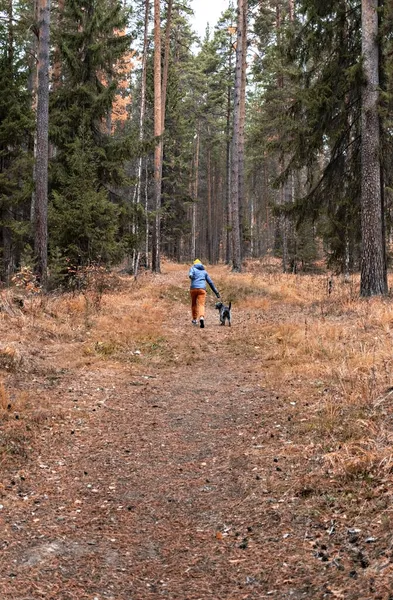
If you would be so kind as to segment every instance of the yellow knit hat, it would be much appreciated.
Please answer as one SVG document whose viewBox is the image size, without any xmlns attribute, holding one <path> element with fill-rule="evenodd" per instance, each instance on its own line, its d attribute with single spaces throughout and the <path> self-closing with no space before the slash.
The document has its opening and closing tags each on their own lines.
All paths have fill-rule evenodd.
<svg viewBox="0 0 393 600">
<path fill-rule="evenodd" d="M 197 264 L 202 262 L 198 259 L 194 260 L 194 263 L 192 264 Z"/>
</svg>

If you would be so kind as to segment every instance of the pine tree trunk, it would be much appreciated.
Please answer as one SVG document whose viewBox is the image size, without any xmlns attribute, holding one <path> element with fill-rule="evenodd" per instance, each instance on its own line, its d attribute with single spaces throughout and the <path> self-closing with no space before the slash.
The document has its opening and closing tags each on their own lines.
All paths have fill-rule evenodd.
<svg viewBox="0 0 393 600">
<path fill-rule="evenodd" d="M 37 91 L 38 87 L 37 68 L 35 57 L 38 53 L 38 34 L 33 36 L 28 55 L 29 70 L 28 85 L 28 90 L 31 96 L 31 105 L 32 109 L 36 114 L 37 108 Z M 33 164 L 33 188 L 31 196 L 30 219 L 34 229 L 35 209 L 35 201 L 36 191 L 35 187 L 36 183 L 36 166 L 37 144 L 37 132 L 36 129 L 34 133 L 33 150 L 33 155 L 34 159 Z M 38 21 L 38 0 L 33 0 L 33 7 L 34 21 Z"/>
<path fill-rule="evenodd" d="M 161 196 L 162 160 L 162 93 L 161 70 L 161 35 L 160 0 L 154 0 L 154 133 L 155 137 L 160 139 L 156 144 L 154 156 L 155 208 L 155 217 L 153 231 L 152 256 L 152 268 L 153 272 L 160 273 L 160 257 Z"/>
<path fill-rule="evenodd" d="M 167 8 L 164 49 L 164 58 L 162 68 L 161 67 L 161 38 L 160 23 L 157 27 L 159 31 L 160 63 L 159 67 L 161 80 L 159 93 L 160 99 L 158 97 L 158 90 L 156 90 L 156 83 L 158 85 L 158 74 L 156 74 L 156 67 L 158 67 L 158 58 L 155 50 L 155 65 L 154 69 L 155 75 L 155 107 L 157 102 L 161 103 L 160 115 L 161 121 L 160 133 L 158 133 L 158 123 L 155 131 L 155 135 L 161 135 L 159 147 L 160 153 L 159 168 L 158 165 L 158 150 L 156 147 L 155 166 L 155 183 L 156 205 L 156 212 L 154 236 L 155 241 L 154 245 L 152 267 L 154 272 L 160 272 L 160 268 L 161 224 L 161 217 L 160 213 L 161 209 L 163 160 L 164 156 L 164 139 L 165 119 L 167 84 L 169 68 L 170 52 L 170 40 L 171 20 L 173 0 L 168 0 Z M 156 34 L 156 17 L 157 13 L 155 10 L 155 49 L 157 39 Z M 156 107 L 155 109 L 155 120 L 156 118 Z M 158 14 L 158 19 L 160 22 L 160 17 Z M 159 118 L 157 112 L 157 119 Z"/>
<path fill-rule="evenodd" d="M 228 71 L 227 105 L 226 124 L 226 209 L 227 213 L 226 226 L 226 246 L 225 261 L 228 265 L 232 260 L 231 232 L 232 228 L 231 192 L 231 128 L 232 106 L 232 87 L 230 81 L 232 73 L 233 42 L 232 33 L 230 33 L 230 45 Z"/>
<path fill-rule="evenodd" d="M 214 236 L 213 241 L 214 263 L 217 263 L 219 259 L 219 250 L 220 252 L 219 243 L 220 236 L 219 231 L 219 224 L 221 221 L 221 216 L 220 207 L 222 204 L 222 193 L 220 165 L 217 162 L 214 175 L 214 217 Z"/>
<path fill-rule="evenodd" d="M 48 239 L 47 226 L 48 191 L 48 136 L 49 114 L 49 49 L 50 27 L 50 0 L 39 0 L 38 7 L 39 36 L 38 47 L 38 61 L 37 122 L 37 154 L 35 164 L 36 183 L 34 228 L 35 232 L 35 243 L 36 273 L 39 280 L 45 290 L 47 282 L 47 243 Z"/>
<path fill-rule="evenodd" d="M 378 0 L 362 0 L 362 50 L 363 54 L 365 82 L 362 95 L 362 141 L 361 158 L 362 162 L 361 207 L 362 255 L 360 292 L 362 296 L 369 296 L 387 294 L 387 274 L 385 256 L 385 242 L 383 234 L 383 220 L 380 157 L 380 125 L 378 111 L 379 91 L 379 58 L 378 35 Z"/>
<path fill-rule="evenodd" d="M 146 219 L 145 224 L 145 246 L 146 266 L 147 270 L 150 266 L 149 261 L 149 221 L 148 217 L 149 197 L 149 161 L 147 157 L 145 160 L 145 184 L 144 189 L 145 193 L 144 196 L 144 202 Z"/>
<path fill-rule="evenodd" d="M 194 261 L 196 258 L 196 238 L 197 208 L 198 192 L 199 174 L 199 160 L 200 138 L 199 132 L 197 132 L 196 137 L 196 143 L 194 163 L 195 164 L 193 197 L 192 214 L 192 225 L 191 248 L 191 256 Z"/>
<path fill-rule="evenodd" d="M 288 269 L 288 250 L 287 227 L 287 217 L 282 211 L 279 216 L 277 224 L 278 228 L 278 240 L 281 239 L 282 265 L 282 269 L 283 273 L 287 273 Z M 276 7 L 276 23 L 275 23 L 277 39 L 279 44 L 281 43 L 280 37 L 281 19 L 281 8 L 278 4 Z M 278 196 L 279 200 L 279 205 L 283 206 L 285 202 L 285 196 L 284 183 L 281 183 Z M 284 81 L 282 73 L 279 73 L 277 79 L 277 88 L 282 91 L 284 87 Z M 278 168 L 280 173 L 282 173 L 284 169 L 284 162 L 281 156 L 278 162 Z"/>
<path fill-rule="evenodd" d="M 169 67 L 170 53 L 170 40 L 171 24 L 172 10 L 173 0 L 168 0 L 167 7 L 167 13 L 165 33 L 164 63 L 163 64 L 162 87 L 162 132 L 164 132 L 165 126 L 165 117 L 166 103 L 167 87 Z"/>
<path fill-rule="evenodd" d="M 240 175 L 239 168 L 239 149 L 241 142 L 241 137 L 242 117 L 241 119 L 242 103 L 243 69 L 244 65 L 243 53 L 245 45 L 242 38 L 246 35 L 246 28 L 245 28 L 247 8 L 247 0 L 238 0 L 238 6 L 236 58 L 235 86 L 234 93 L 234 104 L 233 127 L 231 167 L 231 177 L 232 231 L 232 270 L 236 272 L 241 272 L 242 268 L 241 247 L 240 198 L 239 179 Z"/>
<path fill-rule="evenodd" d="M 294 20 L 295 11 L 294 0 L 289 0 L 289 7 L 288 5 L 289 11 L 289 17 L 291 22 L 295 21 Z"/>
<path fill-rule="evenodd" d="M 209 263 L 213 262 L 212 261 L 212 238 L 213 234 L 212 227 L 212 167 L 211 152 L 210 147 L 207 151 L 207 231 L 206 239 L 207 251 L 207 255 Z M 210 138 L 209 131 L 207 136 Z"/>
<path fill-rule="evenodd" d="M 13 0 L 8 0 L 7 4 L 8 4 L 7 8 L 8 30 L 8 61 L 10 68 L 13 68 L 14 56 L 14 27 L 13 4 Z"/>
<path fill-rule="evenodd" d="M 279 225 L 281 234 L 282 256 L 282 269 L 283 273 L 288 273 L 288 236 L 287 217 L 285 213 L 281 213 L 279 219 Z M 283 206 L 285 202 L 285 190 L 283 184 L 280 190 L 280 204 Z M 280 171 L 282 167 L 281 165 Z"/>
<path fill-rule="evenodd" d="M 239 168 L 239 219 L 241 250 L 241 259 L 242 261 L 244 251 L 243 246 L 243 222 L 245 210 L 245 129 L 246 107 L 246 80 L 247 58 L 247 26 L 248 22 L 247 15 L 247 0 L 244 0 L 243 15 L 243 22 L 242 26 L 243 30 L 242 43 L 242 60 L 241 79 L 240 102 L 239 146 L 238 150 Z"/>
</svg>

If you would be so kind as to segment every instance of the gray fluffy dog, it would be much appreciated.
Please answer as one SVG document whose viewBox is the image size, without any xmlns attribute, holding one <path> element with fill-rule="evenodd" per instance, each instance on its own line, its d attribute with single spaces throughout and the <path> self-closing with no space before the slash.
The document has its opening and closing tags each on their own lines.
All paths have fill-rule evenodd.
<svg viewBox="0 0 393 600">
<path fill-rule="evenodd" d="M 217 302 L 215 305 L 215 309 L 219 310 L 220 324 L 224 327 L 227 319 L 229 327 L 231 326 L 231 301 L 228 306 L 225 305 L 221 302 Z"/>
</svg>

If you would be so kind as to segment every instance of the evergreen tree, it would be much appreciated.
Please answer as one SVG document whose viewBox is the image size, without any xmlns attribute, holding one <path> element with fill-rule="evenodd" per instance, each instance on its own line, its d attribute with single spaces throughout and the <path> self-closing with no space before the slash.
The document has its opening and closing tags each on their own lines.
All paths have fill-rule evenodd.
<svg viewBox="0 0 393 600">
<path fill-rule="evenodd" d="M 119 210 L 114 203 L 108 202 L 108 196 L 107 192 L 98 179 L 99 167 L 99 160 L 91 132 L 85 128 L 80 130 L 74 141 L 70 143 L 64 158 L 65 162 L 58 187 L 58 191 L 54 189 L 50 215 L 51 234 L 50 239 L 52 255 L 57 257 L 57 248 L 75 265 L 101 260 L 105 263 L 110 263 L 118 259 L 121 252 L 117 238 L 118 219 Z"/>
<path fill-rule="evenodd" d="M 291 172 L 284 172 L 292 155 L 290 145 L 286 146 L 286 135 L 290 135 L 291 123 L 289 112 L 297 87 L 297 68 L 286 54 L 287 46 L 287 37 L 293 28 L 294 15 L 291 3 L 285 0 L 267 2 L 258 9 L 254 26 L 256 41 L 256 51 L 252 65 L 254 89 L 250 97 L 250 106 L 247 136 L 249 177 L 253 183 L 253 201 L 254 223 L 252 235 L 259 237 L 264 234 L 264 240 L 252 240 L 253 248 L 274 248 L 275 253 L 282 258 L 283 272 L 287 271 L 294 262 L 296 257 L 291 255 L 290 249 L 299 247 L 292 219 L 285 207 L 292 208 L 294 188 L 294 178 Z"/>
<path fill-rule="evenodd" d="M 22 8 L 19 4 L 14 6 L 8 2 L 1 2 L 0 9 L 5 18 L 0 21 L 0 186 L 0 278 L 8 282 L 12 273 L 19 264 L 25 246 L 30 240 L 30 202 L 32 187 L 32 138 L 34 122 L 30 104 L 30 97 L 27 90 L 28 72 L 26 67 L 24 41 L 26 37 L 26 30 L 20 21 Z"/>
<path fill-rule="evenodd" d="M 195 115 L 200 153 L 198 190 L 199 190 L 197 223 L 198 237 L 197 254 L 205 257 L 212 263 L 220 259 L 229 261 L 230 254 L 231 215 L 229 198 L 230 162 L 230 145 L 232 137 L 233 96 L 234 74 L 234 44 L 236 36 L 236 16 L 233 7 L 223 13 L 212 35 L 208 29 L 195 62 L 196 71 L 194 81 Z"/>
<path fill-rule="evenodd" d="M 279 71 L 269 69 L 270 81 L 266 89 L 264 112 L 270 140 L 267 149 L 286 156 L 284 167 L 278 182 L 287 180 L 291 173 L 299 173 L 301 185 L 296 191 L 296 202 L 286 206 L 287 214 L 293 214 L 300 221 L 310 218 L 321 223 L 320 232 L 329 246 L 329 239 L 334 235 L 335 245 L 331 257 L 342 271 L 348 263 L 348 251 L 354 259 L 360 230 L 360 173 L 359 169 L 360 145 L 360 99 L 363 77 L 361 63 L 360 11 L 358 3 L 352 0 L 333 0 L 328 3 L 321 3 L 316 0 L 303 0 L 299 4 L 297 19 L 289 22 L 280 38 L 280 45 L 272 44 L 277 50 L 270 53 L 274 61 L 277 56 L 281 62 L 286 61 L 286 84 L 282 91 L 286 96 L 280 110 L 274 89 Z"/>
<path fill-rule="evenodd" d="M 191 51 L 194 38 L 190 28 L 189 19 L 191 11 L 187 3 L 175 2 L 173 6 L 170 48 L 170 57 L 167 86 L 163 165 L 162 205 L 163 211 L 163 248 L 167 255 L 179 259 L 183 252 L 183 238 L 191 231 L 187 213 L 191 200 L 193 146 L 193 140 L 195 133 L 195 101 L 192 91 L 195 87 L 195 75 L 194 68 L 195 58 Z"/>
<path fill-rule="evenodd" d="M 117 220 L 108 228 L 109 220 L 119 213 L 113 208 L 113 201 L 125 205 L 125 200 L 118 191 L 125 182 L 124 163 L 136 151 L 127 132 L 112 136 L 107 126 L 108 120 L 119 85 L 119 70 L 115 67 L 129 49 L 130 37 L 118 34 L 126 27 L 127 17 L 119 1 L 109 3 L 104 0 L 66 0 L 61 22 L 61 30 L 55 32 L 55 42 L 58 47 L 61 61 L 61 79 L 59 87 L 54 90 L 51 105 L 51 137 L 55 150 L 51 174 L 51 187 L 54 203 L 51 212 L 51 248 L 59 247 L 62 252 L 69 252 L 71 247 L 58 226 L 60 216 L 65 214 L 68 202 L 70 210 L 79 221 L 75 225 L 79 231 L 91 231 L 89 217 L 94 194 L 96 194 L 99 209 L 93 230 L 102 237 L 100 251 L 95 243 L 87 243 L 82 235 L 79 248 L 73 247 L 73 254 L 78 251 L 83 260 L 109 259 L 119 254 L 113 245 L 113 226 L 116 230 L 120 224 Z M 76 193 L 76 189 L 87 191 L 88 207 L 78 215 L 74 208 L 80 204 L 80 199 L 72 197 L 71 191 Z M 84 164 L 91 163 L 88 183 L 84 171 L 75 168 L 75 155 Z M 60 197 L 66 205 L 60 207 Z M 106 250 L 101 247 L 106 243 Z M 79 176 L 79 186 L 76 180 Z"/>
</svg>

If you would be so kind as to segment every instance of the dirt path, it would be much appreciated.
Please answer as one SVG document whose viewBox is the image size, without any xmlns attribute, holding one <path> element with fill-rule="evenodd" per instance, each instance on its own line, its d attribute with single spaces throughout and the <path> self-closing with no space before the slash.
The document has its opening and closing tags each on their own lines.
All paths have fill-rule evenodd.
<svg viewBox="0 0 393 600">
<path fill-rule="evenodd" d="M 232 330 L 219 327 L 217 314 L 209 307 L 205 331 L 192 327 L 181 306 L 163 320 L 169 343 L 173 335 L 189 339 L 190 360 L 159 367 L 144 367 L 138 375 L 114 363 L 65 372 L 54 381 L 42 376 L 27 384 L 38 393 L 47 391 L 61 407 L 62 419 L 54 418 L 43 427 L 25 466 L 3 479 L 0 519 L 3 535 L 0 539 L 0 599 L 5 600 L 34 600 L 40 598 L 63 600 L 134 600 L 157 599 L 201 600 L 359 598 L 379 598 L 362 574 L 371 555 L 347 540 L 348 521 L 341 529 L 323 502 L 311 504 L 307 492 L 298 487 L 299 476 L 308 472 L 313 459 L 305 445 L 303 454 L 294 440 L 302 413 L 294 412 L 294 405 L 264 388 L 262 367 L 236 351 L 236 327 L 247 327 L 249 315 L 236 313 Z M 43 352 L 47 360 L 56 362 L 64 349 L 49 344 Z"/>
</svg>

